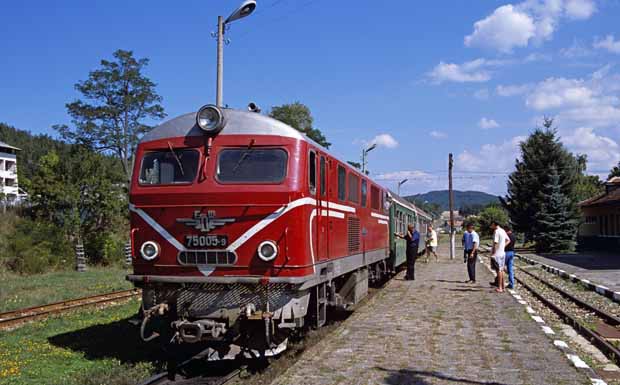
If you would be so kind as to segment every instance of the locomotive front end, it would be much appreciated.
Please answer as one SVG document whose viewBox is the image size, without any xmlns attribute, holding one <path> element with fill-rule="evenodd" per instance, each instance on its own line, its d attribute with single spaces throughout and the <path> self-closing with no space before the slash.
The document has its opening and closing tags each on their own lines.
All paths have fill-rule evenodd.
<svg viewBox="0 0 620 385">
<path fill-rule="evenodd" d="M 285 339 L 288 329 L 302 326 L 304 318 L 308 313 L 310 294 L 304 287 L 305 277 L 313 275 L 313 264 L 307 257 L 308 242 L 302 230 L 310 213 L 299 187 L 302 179 L 298 160 L 305 149 L 301 135 L 282 123 L 256 113 L 205 106 L 196 113 L 186 114 L 162 124 L 147 134 L 138 146 L 130 194 L 131 237 L 134 272 L 127 278 L 143 289 L 143 314 L 142 337 L 148 341 L 159 335 L 163 340 L 190 343 L 204 341 L 220 344 L 232 343 L 258 349 L 275 347 Z"/>
</svg>

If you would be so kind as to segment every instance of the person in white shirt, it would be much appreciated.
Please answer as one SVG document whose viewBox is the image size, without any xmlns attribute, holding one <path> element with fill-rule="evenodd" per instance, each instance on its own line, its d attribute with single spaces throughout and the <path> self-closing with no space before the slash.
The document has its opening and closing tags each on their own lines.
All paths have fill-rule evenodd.
<svg viewBox="0 0 620 385">
<path fill-rule="evenodd" d="M 425 263 L 427 263 L 429 258 L 429 254 L 433 254 L 438 262 L 438 256 L 436 252 L 438 244 L 438 239 L 437 234 L 432 225 L 428 225 L 426 237 Z"/>
<path fill-rule="evenodd" d="M 498 266 L 498 288 L 495 290 L 499 293 L 504 292 L 504 283 L 503 270 L 505 266 L 505 247 L 511 242 L 507 234 L 499 225 L 496 221 L 493 221 L 490 226 L 493 231 L 494 229 L 494 241 L 492 250 L 492 254 L 491 258 L 495 259 Z"/>
</svg>

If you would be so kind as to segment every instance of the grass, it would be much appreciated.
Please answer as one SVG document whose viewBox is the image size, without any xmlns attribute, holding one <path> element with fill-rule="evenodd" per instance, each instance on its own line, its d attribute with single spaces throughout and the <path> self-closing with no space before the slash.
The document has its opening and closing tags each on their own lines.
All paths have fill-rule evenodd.
<svg viewBox="0 0 620 385">
<path fill-rule="evenodd" d="M 81 385 L 85 384 L 110 385 L 134 384 L 155 370 L 153 362 L 157 362 L 157 349 L 140 341 L 138 334 L 138 327 L 130 324 L 127 320 L 135 314 L 139 304 L 139 300 L 134 299 L 122 304 L 101 309 L 96 309 L 57 316 L 10 331 L 0 331 L 0 384 L 5 385 L 46 384 Z"/>
<path fill-rule="evenodd" d="M 41 305 L 69 299 L 131 288 L 131 284 L 124 279 L 129 270 L 118 267 L 89 267 L 86 272 L 80 273 L 73 271 L 60 271 L 28 276 L 20 275 L 0 270 L 0 312 L 22 308 Z"/>
</svg>

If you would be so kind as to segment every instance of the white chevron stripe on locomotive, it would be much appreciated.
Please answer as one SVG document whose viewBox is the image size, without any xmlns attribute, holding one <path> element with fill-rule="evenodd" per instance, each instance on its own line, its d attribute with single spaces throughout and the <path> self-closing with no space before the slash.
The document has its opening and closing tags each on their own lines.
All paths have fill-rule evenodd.
<svg viewBox="0 0 620 385">
<path fill-rule="evenodd" d="M 144 211 L 138 208 L 133 204 L 129 204 L 129 209 L 137 214 L 146 222 L 158 233 L 171 244 L 180 251 L 187 249 L 173 236 L 164 228 Z"/>
</svg>

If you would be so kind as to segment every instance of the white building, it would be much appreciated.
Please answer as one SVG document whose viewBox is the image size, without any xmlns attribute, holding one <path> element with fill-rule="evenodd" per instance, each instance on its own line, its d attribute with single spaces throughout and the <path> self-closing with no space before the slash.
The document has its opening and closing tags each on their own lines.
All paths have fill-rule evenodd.
<svg viewBox="0 0 620 385">
<path fill-rule="evenodd" d="M 4 193 L 5 197 L 9 204 L 18 202 L 26 196 L 18 187 L 17 166 L 17 159 L 16 154 L 20 149 L 9 145 L 0 141 L 0 192 Z"/>
</svg>

